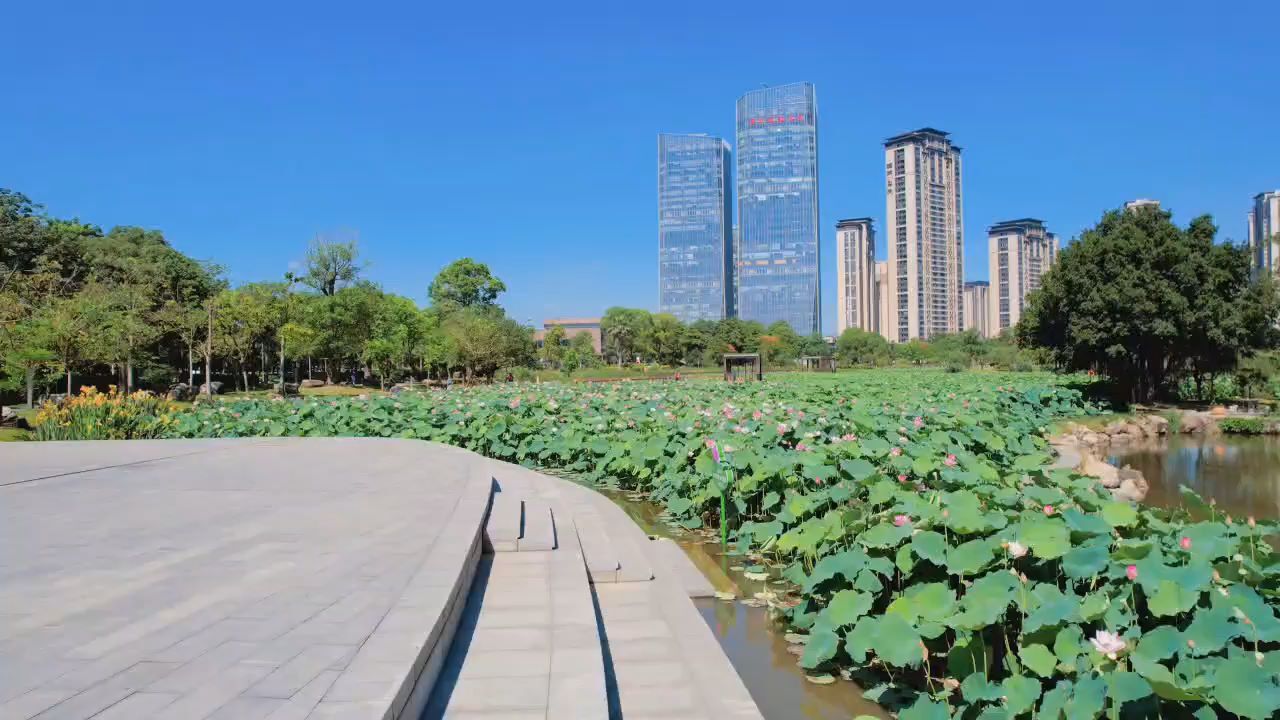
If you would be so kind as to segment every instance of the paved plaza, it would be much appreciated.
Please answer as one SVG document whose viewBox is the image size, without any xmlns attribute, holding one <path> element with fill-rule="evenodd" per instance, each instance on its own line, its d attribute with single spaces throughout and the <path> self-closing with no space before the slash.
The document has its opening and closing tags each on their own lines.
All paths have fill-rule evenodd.
<svg viewBox="0 0 1280 720">
<path fill-rule="evenodd" d="M 449 447 L 414 441 L 365 439 L 6 443 L 0 453 L 0 720 L 111 718 L 489 718 L 504 717 L 585 718 L 662 716 L 759 718 L 753 702 L 684 592 L 697 580 L 602 496 L 573 484 Z M 679 693 L 666 692 L 664 677 L 677 675 Z M 664 642 L 660 657 L 643 655 Z M 713 677 L 711 688 L 690 685 Z"/>
</svg>

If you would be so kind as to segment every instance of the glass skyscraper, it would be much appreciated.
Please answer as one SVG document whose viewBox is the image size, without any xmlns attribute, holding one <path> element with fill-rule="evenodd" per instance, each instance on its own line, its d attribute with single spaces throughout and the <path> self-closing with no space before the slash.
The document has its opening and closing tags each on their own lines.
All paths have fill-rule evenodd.
<svg viewBox="0 0 1280 720">
<path fill-rule="evenodd" d="M 658 190 L 659 212 L 660 311 L 674 315 L 685 323 L 703 319 L 716 320 L 734 316 L 734 291 L 730 146 L 723 139 L 704 135 L 660 134 L 658 146 Z"/>
<path fill-rule="evenodd" d="M 816 96 L 813 84 L 804 82 L 752 90 L 738 99 L 736 112 L 738 221 L 738 317 L 767 324 L 784 319 L 801 335 L 820 331 L 820 275 Z"/>
</svg>

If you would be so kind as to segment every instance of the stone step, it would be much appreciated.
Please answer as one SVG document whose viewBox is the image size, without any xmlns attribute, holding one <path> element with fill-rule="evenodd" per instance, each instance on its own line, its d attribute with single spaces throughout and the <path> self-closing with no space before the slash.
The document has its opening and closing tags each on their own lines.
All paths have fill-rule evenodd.
<svg viewBox="0 0 1280 720">
<path fill-rule="evenodd" d="M 575 512 L 573 518 L 577 538 L 581 546 L 587 571 L 592 582 L 597 583 L 613 583 L 618 581 L 619 559 L 616 549 L 604 529 L 598 517 L 594 514 Z"/>
<path fill-rule="evenodd" d="M 486 550 L 490 552 L 516 552 L 522 531 L 523 509 L 523 501 L 516 495 L 506 492 L 494 492 L 492 502 L 485 528 L 487 544 Z"/>
<path fill-rule="evenodd" d="M 518 552 L 555 550 L 557 546 L 556 528 L 552 509 L 546 501 L 538 499 L 525 499 L 524 504 L 524 519 L 523 532 L 518 544 Z"/>
<path fill-rule="evenodd" d="M 682 587 L 690 598 L 714 597 L 715 588 L 707 578 L 696 566 L 680 546 L 671 538 L 652 538 L 645 548 L 645 553 L 658 576 L 667 577 Z"/>
</svg>

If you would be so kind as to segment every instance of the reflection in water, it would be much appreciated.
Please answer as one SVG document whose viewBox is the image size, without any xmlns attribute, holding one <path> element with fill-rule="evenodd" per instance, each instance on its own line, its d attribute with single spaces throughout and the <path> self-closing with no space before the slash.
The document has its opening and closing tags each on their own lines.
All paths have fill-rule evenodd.
<svg viewBox="0 0 1280 720">
<path fill-rule="evenodd" d="M 1221 510 L 1242 518 L 1249 515 L 1271 519 L 1280 517 L 1280 438 L 1268 437 L 1174 435 L 1154 442 L 1112 446 L 1109 461 L 1118 465 L 1128 464 L 1141 472 L 1152 485 L 1146 503 L 1170 508 L 1180 504 L 1179 486 L 1186 486 L 1206 499 L 1213 498 Z"/>
</svg>

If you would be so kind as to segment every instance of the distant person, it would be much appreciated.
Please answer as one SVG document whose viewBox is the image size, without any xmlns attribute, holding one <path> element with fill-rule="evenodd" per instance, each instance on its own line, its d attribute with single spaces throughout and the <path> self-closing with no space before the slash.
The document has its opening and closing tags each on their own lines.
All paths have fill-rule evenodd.
<svg viewBox="0 0 1280 720">
<path fill-rule="evenodd" d="M 679 372 L 680 371 L 676 371 L 674 375 L 674 379 L 675 381 L 679 381 L 681 380 L 681 376 Z"/>
<path fill-rule="evenodd" d="M 508 372 L 506 376 L 505 381 L 508 383 L 514 382 L 514 378 L 512 373 Z"/>
<path fill-rule="evenodd" d="M 453 385 L 453 379 L 451 375 L 446 377 L 445 385 L 446 391 L 450 390 Z"/>
</svg>

